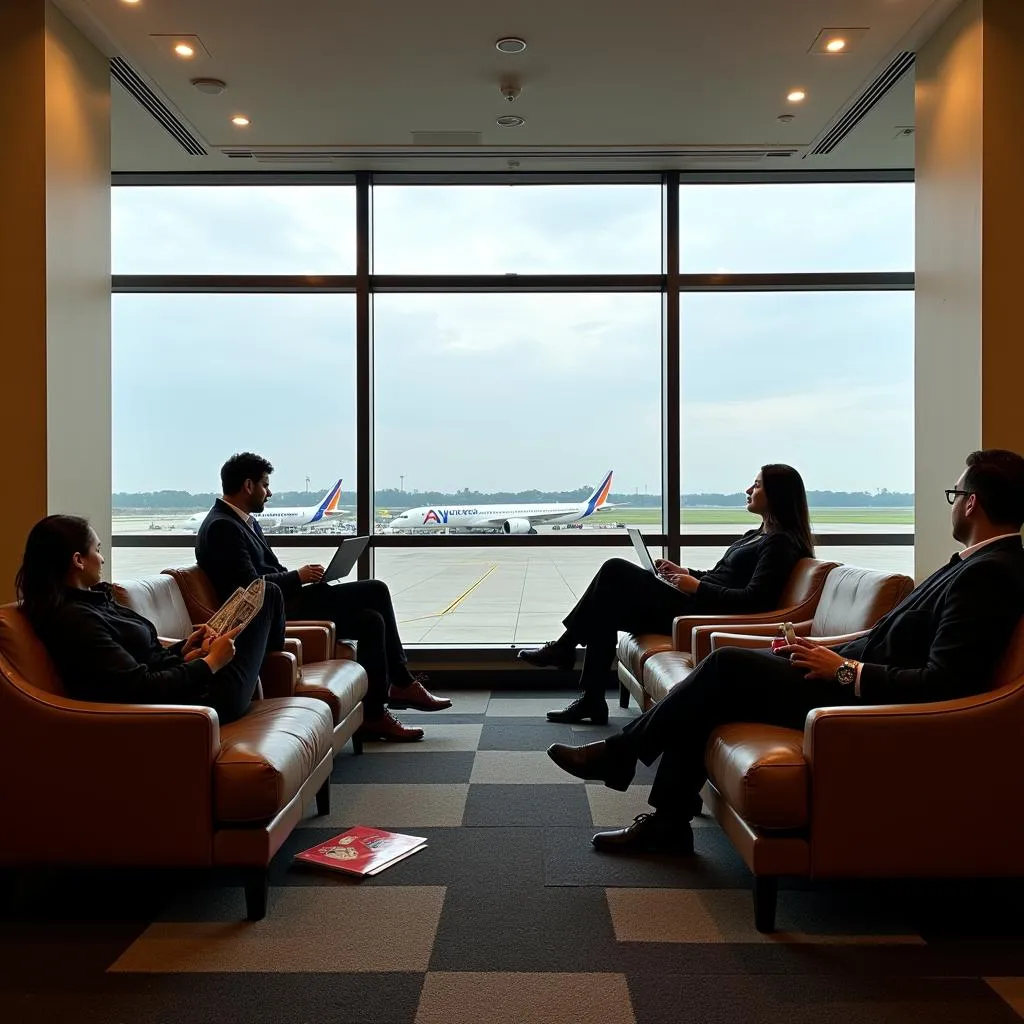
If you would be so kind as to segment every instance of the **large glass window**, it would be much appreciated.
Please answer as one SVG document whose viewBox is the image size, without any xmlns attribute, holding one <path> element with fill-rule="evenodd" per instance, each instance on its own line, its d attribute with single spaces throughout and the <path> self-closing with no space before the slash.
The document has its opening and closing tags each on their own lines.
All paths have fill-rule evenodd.
<svg viewBox="0 0 1024 1024">
<path fill-rule="evenodd" d="M 353 186 L 226 186 L 153 186 L 115 187 L 112 199 L 112 268 L 114 274 L 233 274 L 341 275 L 355 273 L 355 211 Z"/>
<path fill-rule="evenodd" d="M 683 273 L 722 274 L 747 273 L 805 273 L 911 271 L 914 265 L 914 195 L 912 183 L 809 183 L 781 184 L 682 185 L 680 189 L 680 268 Z"/>
<path fill-rule="evenodd" d="M 235 451 L 256 451 L 275 465 L 268 514 L 279 508 L 314 508 L 338 478 L 343 479 L 339 515 L 321 519 L 310 530 L 337 526 L 350 519 L 356 500 L 354 297 L 350 295 L 120 294 L 113 298 L 113 450 L 114 532 L 193 532 L 195 514 L 206 511 L 219 489 L 219 465 Z"/>
<path fill-rule="evenodd" d="M 661 190 L 653 185 L 594 185 L 486 186 L 379 186 L 374 188 L 374 272 L 382 274 L 571 274 L 658 273 L 661 269 Z"/>
</svg>

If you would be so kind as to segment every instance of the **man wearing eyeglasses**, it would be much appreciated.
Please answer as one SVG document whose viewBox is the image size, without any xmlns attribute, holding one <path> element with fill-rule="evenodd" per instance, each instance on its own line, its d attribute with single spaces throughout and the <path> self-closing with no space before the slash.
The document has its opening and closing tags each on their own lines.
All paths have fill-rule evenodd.
<svg viewBox="0 0 1024 1024">
<path fill-rule="evenodd" d="M 662 756 L 649 799 L 655 813 L 641 815 L 628 827 L 595 835 L 592 843 L 601 850 L 637 850 L 663 846 L 692 854 L 693 836 L 689 821 L 701 808 L 700 790 L 706 779 L 704 751 L 712 729 L 729 722 L 758 722 L 802 729 L 807 713 L 814 708 L 854 704 L 927 703 L 977 694 L 989 688 L 995 672 L 1024 613 L 1024 550 L 1020 533 L 1024 520 L 1024 458 L 1008 450 L 992 449 L 971 453 L 955 486 L 944 492 L 951 508 L 952 535 L 965 547 L 882 618 L 866 636 L 831 649 L 802 637 L 773 653 L 726 647 L 713 652 L 659 703 L 607 740 L 576 747 L 553 743 L 547 753 L 561 768 L 578 778 L 603 781 L 608 787 L 624 791 L 631 782 L 638 760 L 649 765 Z"/>
</svg>

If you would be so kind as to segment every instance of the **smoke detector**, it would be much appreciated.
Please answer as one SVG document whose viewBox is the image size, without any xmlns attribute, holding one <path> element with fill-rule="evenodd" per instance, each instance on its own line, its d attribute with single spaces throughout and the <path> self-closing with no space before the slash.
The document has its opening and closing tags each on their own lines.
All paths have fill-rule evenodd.
<svg viewBox="0 0 1024 1024">
<path fill-rule="evenodd" d="M 226 88 L 226 83 L 222 80 L 214 78 L 193 78 L 191 83 L 197 90 L 205 94 L 212 95 L 218 95 L 224 92 Z"/>
</svg>

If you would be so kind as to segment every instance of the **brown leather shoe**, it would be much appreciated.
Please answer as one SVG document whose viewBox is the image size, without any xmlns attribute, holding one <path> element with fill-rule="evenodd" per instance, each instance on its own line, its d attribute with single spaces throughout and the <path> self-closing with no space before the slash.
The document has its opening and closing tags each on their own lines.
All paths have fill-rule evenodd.
<svg viewBox="0 0 1024 1024">
<path fill-rule="evenodd" d="M 395 716 L 385 709 L 380 716 L 364 721 L 356 733 L 362 740 L 379 740 L 395 742 L 415 742 L 423 739 L 424 733 L 422 729 L 404 726 Z"/>
<path fill-rule="evenodd" d="M 402 687 L 393 684 L 389 687 L 388 698 L 388 707 L 399 710 L 408 709 L 429 712 L 442 710 L 452 707 L 451 699 L 437 697 L 429 692 L 419 678 L 415 678 L 409 685 Z"/>
</svg>

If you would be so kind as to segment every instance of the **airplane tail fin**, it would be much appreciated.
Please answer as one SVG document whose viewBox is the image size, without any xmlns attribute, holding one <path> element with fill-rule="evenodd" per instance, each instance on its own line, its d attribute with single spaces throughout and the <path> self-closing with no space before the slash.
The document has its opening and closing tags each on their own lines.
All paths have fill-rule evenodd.
<svg viewBox="0 0 1024 1024">
<path fill-rule="evenodd" d="M 603 506 L 607 499 L 610 492 L 612 480 L 613 471 L 609 471 L 597 488 L 593 492 L 586 502 L 586 506 L 583 516 L 585 517 L 590 515 L 595 511 Z"/>
<path fill-rule="evenodd" d="M 331 489 L 321 503 L 311 521 L 316 522 L 320 520 L 325 514 L 335 510 L 340 496 L 342 479 L 339 479 Z"/>
</svg>

